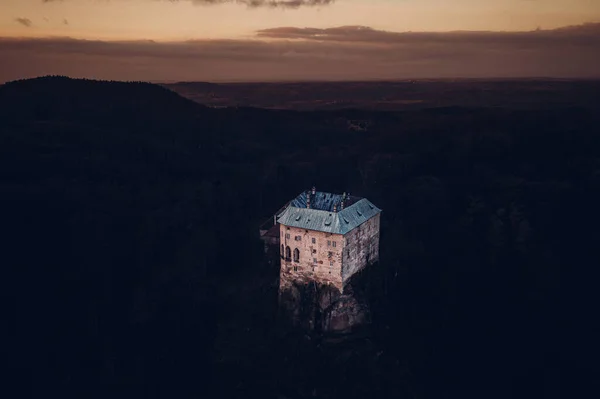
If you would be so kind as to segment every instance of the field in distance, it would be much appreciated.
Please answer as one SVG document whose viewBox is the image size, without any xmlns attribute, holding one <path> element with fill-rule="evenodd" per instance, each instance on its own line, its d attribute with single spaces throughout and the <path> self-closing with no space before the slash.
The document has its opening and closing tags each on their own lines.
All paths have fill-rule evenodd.
<svg viewBox="0 0 600 399">
<path fill-rule="evenodd" d="M 330 110 L 351 108 L 387 111 L 450 106 L 475 107 L 537 108 L 542 107 L 597 107 L 600 103 L 600 80 L 572 80 L 540 79 L 502 80 L 468 80 L 428 80 L 381 82 L 309 82 L 287 83 L 221 83 L 185 82 L 162 84 L 166 87 L 189 99 L 211 107 L 254 107 L 272 109 L 311 110 Z"/>
</svg>

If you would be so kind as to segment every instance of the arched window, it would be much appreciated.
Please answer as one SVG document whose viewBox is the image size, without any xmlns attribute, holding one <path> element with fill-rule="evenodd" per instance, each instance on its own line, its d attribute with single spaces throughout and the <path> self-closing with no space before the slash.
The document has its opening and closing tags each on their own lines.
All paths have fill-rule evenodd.
<svg viewBox="0 0 600 399">
<path fill-rule="evenodd" d="M 300 252 L 299 254 L 299 250 L 300 249 L 296 248 L 294 250 L 294 256 L 293 260 L 296 262 L 299 262 Z"/>
<path fill-rule="evenodd" d="M 288 245 L 285 249 L 285 258 L 286 260 L 290 260 L 291 258 L 291 250 L 289 246 Z"/>
<path fill-rule="evenodd" d="M 281 258 L 284 258 L 285 251 L 283 243 L 281 246 L 281 252 L 280 254 Z"/>
</svg>

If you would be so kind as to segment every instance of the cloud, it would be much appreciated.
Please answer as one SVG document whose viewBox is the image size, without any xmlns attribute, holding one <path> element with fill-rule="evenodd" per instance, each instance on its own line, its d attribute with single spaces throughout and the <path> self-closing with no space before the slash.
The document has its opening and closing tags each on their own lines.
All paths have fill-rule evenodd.
<svg viewBox="0 0 600 399">
<path fill-rule="evenodd" d="M 63 24 L 65 25 L 69 25 L 69 23 L 67 19 L 65 17 L 63 20 Z"/>
<path fill-rule="evenodd" d="M 403 33 L 380 31 L 365 27 L 340 27 L 325 29 L 283 27 L 259 31 L 253 40 L 200 40 L 179 42 L 123 41 L 118 42 L 78 40 L 68 38 L 40 39 L 0 38 L 0 51 L 3 55 L 3 67 L 0 71 L 0 81 L 50 74 L 121 80 L 176 80 L 243 81 L 312 80 L 348 80 L 477 77 L 531 77 L 600 78 L 600 34 L 600 23 L 554 30 L 510 33 L 494 32 Z"/>
<path fill-rule="evenodd" d="M 25 18 L 19 17 L 20 18 L 15 18 L 15 21 L 20 24 L 26 27 L 30 27 L 32 26 L 32 22 L 29 18 Z"/>
<path fill-rule="evenodd" d="M 207 6 L 225 4 L 236 4 L 243 5 L 249 8 L 276 8 L 297 9 L 303 7 L 311 7 L 326 6 L 332 4 L 336 0 L 162 0 L 160 1 L 179 2 L 191 2 L 194 4 Z M 64 0 L 42 0 L 42 3 L 50 3 Z"/>
<path fill-rule="evenodd" d="M 598 43 L 600 39 L 600 23 L 591 23 L 582 25 L 566 27 L 553 30 L 538 30 L 527 32 L 458 31 L 448 32 L 393 32 L 378 30 L 363 26 L 346 26 L 324 29 L 283 27 L 259 30 L 256 36 L 264 38 L 289 39 L 296 39 L 325 42 L 356 42 L 390 44 L 425 43 L 454 44 L 464 43 L 475 44 L 481 44 L 485 43 L 493 45 L 504 43 L 512 45 L 521 45 L 526 44 L 539 45 L 550 41 L 559 42 L 575 42 L 579 43 L 588 42 Z"/>
</svg>

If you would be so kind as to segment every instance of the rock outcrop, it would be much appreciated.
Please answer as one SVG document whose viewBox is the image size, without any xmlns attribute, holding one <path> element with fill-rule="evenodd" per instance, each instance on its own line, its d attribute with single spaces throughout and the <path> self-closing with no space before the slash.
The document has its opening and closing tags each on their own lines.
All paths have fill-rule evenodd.
<svg viewBox="0 0 600 399">
<path fill-rule="evenodd" d="M 368 306 L 349 284 L 342 293 L 332 285 L 310 282 L 302 283 L 285 281 L 280 286 L 280 294 L 279 298 L 280 314 L 283 320 L 295 327 L 310 331 L 319 332 L 345 333 L 370 322 L 370 314 Z"/>
<path fill-rule="evenodd" d="M 369 311 L 368 306 L 360 301 L 352 295 L 344 294 L 339 297 L 330 307 L 323 312 L 323 331 L 342 333 L 351 331 L 356 328 L 364 325 L 370 323 Z"/>
</svg>

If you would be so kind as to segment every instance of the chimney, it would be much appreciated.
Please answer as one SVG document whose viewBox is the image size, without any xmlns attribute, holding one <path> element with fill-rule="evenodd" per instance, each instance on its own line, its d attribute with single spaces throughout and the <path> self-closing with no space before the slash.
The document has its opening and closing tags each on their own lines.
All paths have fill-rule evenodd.
<svg viewBox="0 0 600 399">
<path fill-rule="evenodd" d="M 312 188 L 312 195 L 315 195 L 316 193 L 316 188 L 314 185 Z"/>
<path fill-rule="evenodd" d="M 306 207 L 310 209 L 310 192 L 307 192 L 306 199 Z"/>
<path fill-rule="evenodd" d="M 336 213 L 337 213 L 337 204 L 334 204 L 333 208 L 333 212 Z"/>
</svg>

